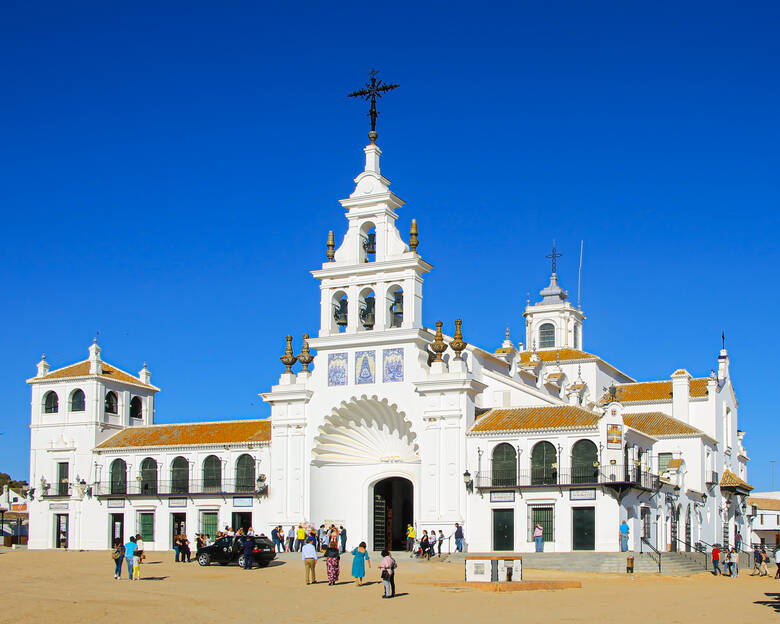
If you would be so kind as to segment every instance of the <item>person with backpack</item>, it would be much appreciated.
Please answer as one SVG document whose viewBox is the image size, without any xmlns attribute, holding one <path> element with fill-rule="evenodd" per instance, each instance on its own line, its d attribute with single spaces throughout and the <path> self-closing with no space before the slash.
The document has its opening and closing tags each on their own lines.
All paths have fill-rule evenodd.
<svg viewBox="0 0 780 624">
<path fill-rule="evenodd" d="M 125 548 L 122 544 L 120 539 L 116 539 L 114 543 L 114 548 L 112 552 L 112 559 L 115 564 L 115 573 L 114 578 L 118 580 L 121 578 L 122 564 L 124 558 L 125 552 Z"/>
</svg>

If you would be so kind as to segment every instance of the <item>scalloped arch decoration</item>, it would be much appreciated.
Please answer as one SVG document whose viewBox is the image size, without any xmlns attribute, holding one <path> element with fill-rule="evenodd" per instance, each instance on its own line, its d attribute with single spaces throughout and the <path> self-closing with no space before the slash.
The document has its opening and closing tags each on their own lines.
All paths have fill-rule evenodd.
<svg viewBox="0 0 780 624">
<path fill-rule="evenodd" d="M 314 439 L 313 464 L 351 464 L 419 462 L 419 451 L 416 434 L 412 431 L 411 424 L 397 406 L 375 396 L 370 397 L 364 396 L 344 401 L 327 416 Z"/>
</svg>

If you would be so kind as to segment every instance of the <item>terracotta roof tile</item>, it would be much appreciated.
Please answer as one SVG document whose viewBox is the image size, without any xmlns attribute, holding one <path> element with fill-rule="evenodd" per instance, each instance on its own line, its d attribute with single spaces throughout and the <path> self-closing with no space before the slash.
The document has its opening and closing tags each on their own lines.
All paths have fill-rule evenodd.
<svg viewBox="0 0 780 624">
<path fill-rule="evenodd" d="M 741 479 L 735 474 L 729 470 L 724 470 L 720 483 L 720 488 L 738 488 L 748 490 L 752 490 L 754 488 Z"/>
<path fill-rule="evenodd" d="M 52 371 L 44 377 L 38 377 L 32 379 L 34 380 L 47 380 L 90 376 L 90 366 L 89 359 L 81 362 Z M 102 372 L 100 376 L 108 379 L 112 379 L 148 388 L 157 389 L 149 384 L 144 384 L 140 379 L 121 370 L 111 365 L 104 361 L 101 361 Z"/>
<path fill-rule="evenodd" d="M 594 428 L 598 425 L 599 415 L 578 407 L 567 405 L 561 406 L 551 406 L 516 408 L 496 408 L 490 410 L 480 417 L 471 428 L 471 432 L 477 433 L 481 432 L 554 429 L 573 429 Z"/>
<path fill-rule="evenodd" d="M 543 362 L 555 362 L 558 358 L 560 361 L 573 360 L 600 359 L 598 356 L 578 350 L 567 348 L 558 349 L 540 350 L 535 352 Z M 520 359 L 522 363 L 526 364 L 530 362 L 532 351 L 525 351 L 520 354 Z"/>
<path fill-rule="evenodd" d="M 756 506 L 760 510 L 776 511 L 780 511 L 780 499 L 776 499 L 755 497 L 751 497 L 747 499 L 747 504 L 752 506 Z"/>
<path fill-rule="evenodd" d="M 98 449 L 138 447 L 195 445 L 208 444 L 223 444 L 249 442 L 262 442 L 269 441 L 271 436 L 271 420 L 241 420 L 204 423 L 172 424 L 141 427 L 129 427 L 117 433 L 97 446 Z"/>
<path fill-rule="evenodd" d="M 650 401 L 672 401 L 672 380 L 663 380 L 659 381 L 641 382 L 616 385 L 616 400 L 623 403 Z M 709 378 L 704 378 L 694 378 L 690 380 L 690 394 L 691 398 L 707 397 L 707 385 Z M 611 401 L 611 395 L 607 393 L 601 397 L 600 403 L 607 403 Z"/>
<path fill-rule="evenodd" d="M 645 433 L 654 437 L 676 436 L 685 435 L 700 435 L 704 433 L 700 430 L 660 412 L 630 413 L 623 412 L 623 418 L 624 424 L 638 431 Z"/>
</svg>

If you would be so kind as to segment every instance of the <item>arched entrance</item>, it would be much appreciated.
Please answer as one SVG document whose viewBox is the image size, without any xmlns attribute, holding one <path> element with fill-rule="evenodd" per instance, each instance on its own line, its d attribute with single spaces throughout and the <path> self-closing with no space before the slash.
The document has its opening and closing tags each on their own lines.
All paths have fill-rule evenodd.
<svg viewBox="0 0 780 624">
<path fill-rule="evenodd" d="M 403 550 L 405 546 L 406 527 L 413 522 L 413 483 L 407 479 L 400 477 L 389 477 L 377 482 L 373 488 L 373 547 L 377 552 L 387 548 L 391 550 Z"/>
</svg>

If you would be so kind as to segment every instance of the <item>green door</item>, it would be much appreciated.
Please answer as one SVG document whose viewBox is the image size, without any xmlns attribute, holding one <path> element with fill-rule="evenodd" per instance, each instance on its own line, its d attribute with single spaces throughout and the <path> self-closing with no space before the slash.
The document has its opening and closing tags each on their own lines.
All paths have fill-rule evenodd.
<svg viewBox="0 0 780 624">
<path fill-rule="evenodd" d="M 495 509 L 493 512 L 493 551 L 512 551 L 514 548 L 514 510 L 510 509 Z"/>
<path fill-rule="evenodd" d="M 595 550 L 595 507 L 579 507 L 572 509 L 573 519 L 573 550 Z"/>
</svg>

